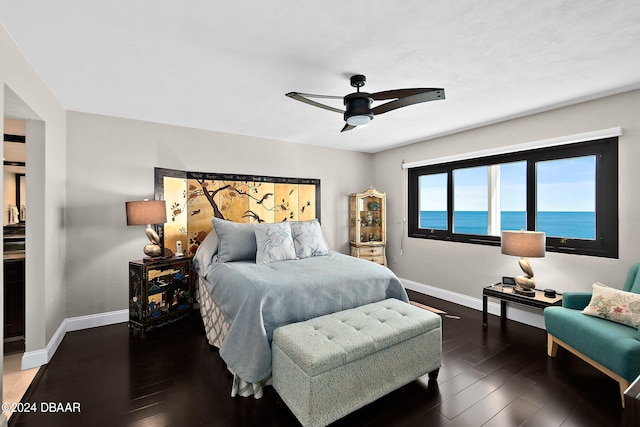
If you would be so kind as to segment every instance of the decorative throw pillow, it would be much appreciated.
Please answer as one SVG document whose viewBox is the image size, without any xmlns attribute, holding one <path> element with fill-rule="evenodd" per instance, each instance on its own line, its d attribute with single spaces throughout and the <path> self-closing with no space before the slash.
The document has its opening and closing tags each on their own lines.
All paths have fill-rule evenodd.
<svg viewBox="0 0 640 427">
<path fill-rule="evenodd" d="M 205 278 L 208 269 L 218 251 L 218 238 L 214 228 L 212 229 L 198 247 L 193 259 L 193 267 L 200 277 Z"/>
<path fill-rule="evenodd" d="M 273 262 L 296 259 L 296 255 L 291 232 L 291 228 L 288 222 L 270 224 L 253 224 L 257 248 L 256 257 L 256 264 L 265 264 Z"/>
<path fill-rule="evenodd" d="M 291 227 L 295 250 L 296 255 L 299 259 L 315 256 L 323 256 L 329 254 L 329 249 L 323 237 L 321 227 L 317 219 L 309 221 L 291 222 Z"/>
<path fill-rule="evenodd" d="M 253 229 L 252 224 L 248 223 L 237 223 L 213 217 L 212 221 L 215 232 L 218 238 L 218 262 L 224 262 L 244 260 L 255 260 L 256 252 L 256 241 Z"/>
<path fill-rule="evenodd" d="M 608 287 L 599 283 L 594 283 L 592 297 L 590 303 L 582 312 L 584 314 L 601 318 L 637 328 L 640 323 L 640 294 L 623 291 Z"/>
</svg>

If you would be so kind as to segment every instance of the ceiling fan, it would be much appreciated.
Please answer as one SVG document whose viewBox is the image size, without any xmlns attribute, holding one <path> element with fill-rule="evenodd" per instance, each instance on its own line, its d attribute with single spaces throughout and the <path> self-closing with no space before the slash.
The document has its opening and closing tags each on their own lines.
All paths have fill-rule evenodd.
<svg viewBox="0 0 640 427">
<path fill-rule="evenodd" d="M 346 123 L 341 132 L 347 131 L 359 126 L 367 125 L 375 116 L 399 108 L 423 102 L 445 99 L 444 88 L 416 88 L 391 90 L 374 93 L 360 92 L 360 88 L 366 84 L 366 77 L 360 74 L 351 76 L 350 83 L 357 91 L 343 97 L 327 95 L 318 95 L 295 92 L 290 92 L 285 95 L 291 98 L 314 106 L 343 114 Z M 335 108 L 315 101 L 309 98 L 342 99 L 347 110 Z M 372 101 L 391 100 L 385 103 L 371 108 Z"/>
</svg>

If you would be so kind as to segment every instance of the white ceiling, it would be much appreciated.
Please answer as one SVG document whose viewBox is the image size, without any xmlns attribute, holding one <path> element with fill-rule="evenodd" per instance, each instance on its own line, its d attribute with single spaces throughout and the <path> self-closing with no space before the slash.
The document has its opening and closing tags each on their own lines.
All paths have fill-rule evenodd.
<svg viewBox="0 0 640 427">
<path fill-rule="evenodd" d="M 234 2 L 195 0 L 183 2 L 165 0 L 109 1 L 63 0 L 0 0 L 0 20 L 66 109 L 368 152 L 372 152 L 612 94 L 640 88 L 640 1 L 580 0 L 565 1 L 493 0 L 428 1 L 424 0 L 366 1 L 247 0 Z M 286 98 L 288 91 L 340 95 L 350 94 L 349 76 L 358 73 L 367 75 L 367 92 L 410 87 L 445 87 L 446 100 L 410 106 L 376 117 L 368 127 L 342 133 L 343 116 Z"/>
</svg>

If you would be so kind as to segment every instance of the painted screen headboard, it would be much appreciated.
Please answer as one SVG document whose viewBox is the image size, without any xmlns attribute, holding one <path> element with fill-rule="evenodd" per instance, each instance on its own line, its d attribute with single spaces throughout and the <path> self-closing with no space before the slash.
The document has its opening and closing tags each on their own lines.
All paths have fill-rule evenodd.
<svg viewBox="0 0 640 427">
<path fill-rule="evenodd" d="M 302 221 L 316 218 L 320 221 L 320 204 L 321 196 L 319 179 L 289 178 L 249 175 L 191 172 L 160 168 L 154 168 L 154 198 L 166 201 L 167 211 L 167 222 L 161 232 L 164 248 L 175 252 L 177 242 L 181 241 L 185 254 L 194 254 L 200 243 L 212 229 L 211 218 L 216 217 L 236 222 L 259 222 L 270 223 L 284 221 Z"/>
</svg>

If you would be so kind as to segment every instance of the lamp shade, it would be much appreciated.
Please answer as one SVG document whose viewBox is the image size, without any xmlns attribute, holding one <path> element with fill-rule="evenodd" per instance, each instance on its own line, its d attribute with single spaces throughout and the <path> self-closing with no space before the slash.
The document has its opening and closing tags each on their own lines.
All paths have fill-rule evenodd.
<svg viewBox="0 0 640 427">
<path fill-rule="evenodd" d="M 127 225 L 165 224 L 166 220 L 166 206 L 164 200 L 146 200 L 144 201 L 138 201 L 126 202 L 126 207 Z"/>
<path fill-rule="evenodd" d="M 545 245 L 546 241 L 544 232 L 528 231 L 502 231 L 501 242 L 501 253 L 503 254 L 524 257 L 545 257 Z"/>
</svg>

